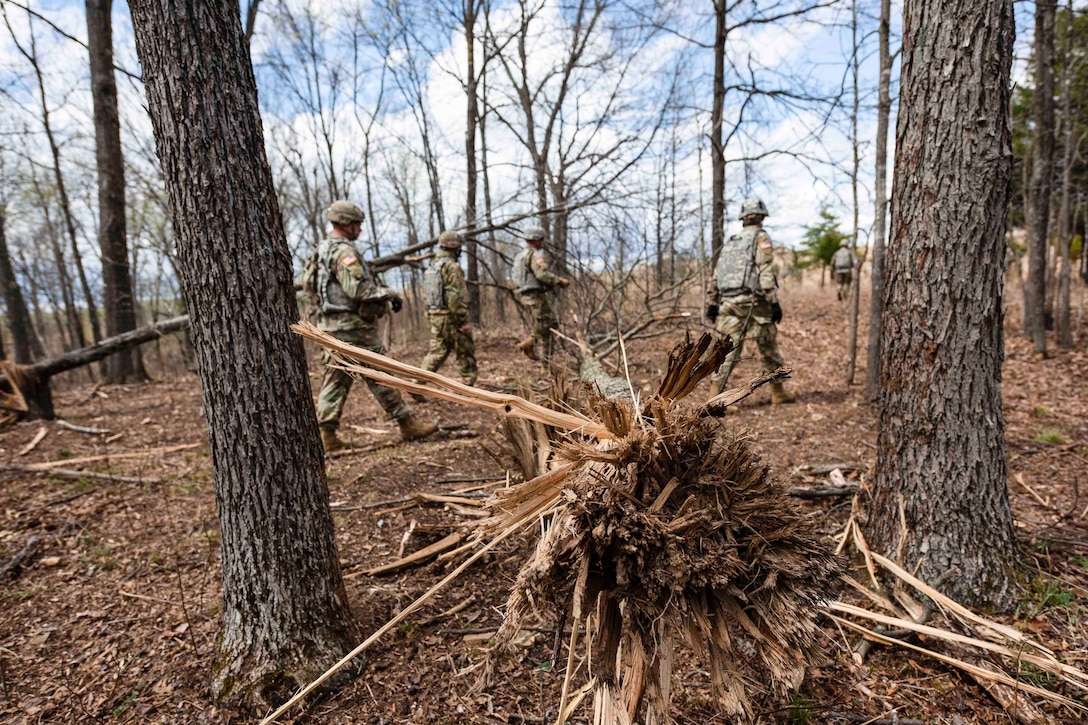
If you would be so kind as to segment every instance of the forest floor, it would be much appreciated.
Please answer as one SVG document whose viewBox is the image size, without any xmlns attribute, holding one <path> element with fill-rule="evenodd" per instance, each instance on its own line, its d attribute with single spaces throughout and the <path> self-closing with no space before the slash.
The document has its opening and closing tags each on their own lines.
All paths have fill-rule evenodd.
<svg viewBox="0 0 1088 725">
<path fill-rule="evenodd" d="M 0 723 L 237 723 L 257 721 L 213 705 L 208 684 L 220 626 L 219 541 L 214 490 L 197 377 L 184 373 L 146 385 L 94 387 L 70 382 L 54 396 L 59 417 L 73 424 L 110 431 L 93 435 L 42 422 L 22 422 L 0 432 Z M 350 723 L 554 723 L 566 656 L 547 616 L 517 641 L 516 654 L 499 656 L 490 688 L 471 691 L 514 575 L 534 544 L 532 533 L 505 543 L 367 652 L 363 674 L 335 695 L 317 698 L 282 722 L 336 725 Z M 473 525 L 473 507 L 406 501 L 416 493 L 451 493 L 505 479 L 508 468 L 483 451 L 502 446 L 495 416 L 437 401 L 416 405 L 417 412 L 455 429 L 420 443 L 403 444 L 361 384 L 349 399 L 343 432 L 365 451 L 328 460 L 332 504 L 349 598 L 364 633 L 374 631 L 444 576 L 453 565 L 439 561 L 385 576 L 369 576 L 365 571 Z M 1041 640 L 1074 667 L 1088 668 L 1088 487 L 1088 395 L 1086 348 L 1040 360 L 1010 322 L 1003 384 L 1011 501 L 1026 562 L 1019 608 L 999 619 Z M 784 289 L 780 346 L 794 370 L 797 404 L 773 407 L 762 390 L 722 424 L 750 430 L 751 443 L 778 477 L 792 485 L 827 481 L 801 467 L 839 465 L 850 481 L 870 477 L 874 463 L 877 415 L 858 387 L 844 383 L 848 307 L 835 301 L 834 289 L 809 285 Z M 823 620 L 825 660 L 811 670 L 792 702 L 767 702 L 761 722 L 834 723 L 1007 723 L 1017 721 L 980 686 L 948 665 L 899 648 L 876 647 L 861 666 L 848 655 L 857 639 Z M 511 347 L 522 331 L 513 325 L 477 336 L 482 385 L 511 390 L 533 372 Z M 725 723 L 713 701 L 708 673 L 684 656 L 675 665 L 674 717 L 677 723 Z M 667 363 L 667 351 L 685 332 L 706 329 L 696 316 L 654 338 L 629 344 L 632 381 L 651 391 Z M 798 501 L 822 533 L 838 535 L 850 512 L 850 498 Z M 24 468 L 49 462 L 98 475 L 63 477 Z M 1083 722 L 1080 715 L 1043 704 L 1048 723 Z M 398 358 L 417 363 L 424 349 L 421 341 L 392 350 Z M 733 379 L 742 382 L 759 371 L 752 348 Z M 43 428 L 48 432 L 31 451 L 21 453 Z M 315 388 L 321 371 L 314 354 L 311 372 Z M 572 721 L 588 722 L 585 704 Z M 856 378 L 864 379 L 864 349 Z"/>
</svg>

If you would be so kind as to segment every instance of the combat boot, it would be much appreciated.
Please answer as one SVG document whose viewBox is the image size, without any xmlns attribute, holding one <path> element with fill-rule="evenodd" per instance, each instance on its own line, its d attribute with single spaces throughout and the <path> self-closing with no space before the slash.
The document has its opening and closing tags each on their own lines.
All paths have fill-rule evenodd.
<svg viewBox="0 0 1088 725">
<path fill-rule="evenodd" d="M 539 359 L 535 349 L 534 338 L 531 336 L 519 341 L 516 345 L 516 347 L 531 360 L 538 361 Z"/>
<path fill-rule="evenodd" d="M 771 405 L 786 404 L 795 402 L 795 396 L 786 390 L 783 383 L 771 383 Z"/>
<path fill-rule="evenodd" d="M 438 430 L 438 425 L 432 422 L 424 422 L 417 419 L 410 414 L 397 420 L 402 440 L 407 441 L 412 441 L 421 439 L 433 434 Z"/>
<path fill-rule="evenodd" d="M 348 443 L 339 438 L 335 429 L 322 428 L 320 430 L 322 443 L 325 453 L 330 453 L 346 449 L 350 447 Z"/>
</svg>

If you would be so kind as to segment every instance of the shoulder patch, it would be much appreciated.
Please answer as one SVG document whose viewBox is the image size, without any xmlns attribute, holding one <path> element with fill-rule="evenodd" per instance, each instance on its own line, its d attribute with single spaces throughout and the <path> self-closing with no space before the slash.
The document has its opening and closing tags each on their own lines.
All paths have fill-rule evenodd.
<svg viewBox="0 0 1088 725">
<path fill-rule="evenodd" d="M 772 246 L 771 241 L 768 239 L 764 239 L 766 240 L 761 241 L 759 246 L 763 249 L 770 249 Z"/>
<path fill-rule="evenodd" d="M 547 265 L 543 257 L 538 257 L 536 258 L 535 258 L 534 262 L 538 267 L 543 268 Z"/>
<path fill-rule="evenodd" d="M 341 265 L 346 267 L 356 263 L 357 257 L 353 254 L 349 254 L 341 259 L 340 262 Z"/>
</svg>

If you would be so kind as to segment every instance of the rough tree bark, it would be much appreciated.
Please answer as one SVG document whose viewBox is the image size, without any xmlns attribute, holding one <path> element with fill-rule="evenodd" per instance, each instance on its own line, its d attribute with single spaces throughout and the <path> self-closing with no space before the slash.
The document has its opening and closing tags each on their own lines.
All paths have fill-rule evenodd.
<svg viewBox="0 0 1088 725">
<path fill-rule="evenodd" d="M 1009 504 L 1000 382 L 1003 353 L 1002 273 L 1005 252 L 1004 227 L 1010 189 L 1011 151 L 1009 79 L 1014 28 L 1011 0 L 907 0 L 904 10 L 902 83 L 892 198 L 892 236 L 898 241 L 888 249 L 877 466 L 867 534 L 872 545 L 894 557 L 901 551 L 905 568 L 932 582 L 949 570 L 957 571 L 941 588 L 963 601 L 1003 608 L 1015 597 L 1010 576 L 1016 561 L 1013 521 Z"/>
<path fill-rule="evenodd" d="M 124 169 L 116 84 L 113 67 L 111 8 L 113 0 L 86 0 L 86 10 L 98 180 L 99 222 L 98 239 L 102 257 L 103 302 L 106 337 L 112 337 L 136 328 L 136 316 L 126 234 Z M 106 359 L 105 378 L 106 382 L 121 383 L 147 379 L 138 346 Z"/>
<path fill-rule="evenodd" d="M 1054 97 L 1053 68 L 1054 52 L 1055 0 L 1037 0 L 1035 12 L 1034 64 L 1035 80 L 1033 111 L 1035 126 L 1030 194 L 1032 208 L 1029 241 L 1029 320 L 1025 321 L 1030 331 L 1036 353 L 1046 355 L 1046 291 L 1048 232 L 1052 188 L 1054 147 Z"/>
<path fill-rule="evenodd" d="M 865 394 L 869 400 L 878 400 L 880 388 L 880 360 L 882 344 L 882 334 L 881 317 L 883 309 L 886 215 L 887 141 L 891 106 L 890 93 L 892 62 L 890 43 L 891 0 L 882 0 L 879 25 L 879 59 L 880 75 L 878 83 L 878 110 L 876 140 L 874 194 L 874 233 L 872 245 L 870 323 L 868 343 Z"/>
<path fill-rule="evenodd" d="M 356 634 L 339 568 L 324 467 L 302 343 L 287 327 L 298 315 L 291 274 L 291 260 L 266 158 L 254 76 L 236 2 L 229 0 L 134 0 L 130 6 L 156 142 L 177 237 L 177 257 L 203 391 L 222 537 L 223 629 L 219 655 L 213 669 L 212 692 L 221 701 L 261 704 L 277 701 L 321 672 L 352 648 Z"/>
</svg>

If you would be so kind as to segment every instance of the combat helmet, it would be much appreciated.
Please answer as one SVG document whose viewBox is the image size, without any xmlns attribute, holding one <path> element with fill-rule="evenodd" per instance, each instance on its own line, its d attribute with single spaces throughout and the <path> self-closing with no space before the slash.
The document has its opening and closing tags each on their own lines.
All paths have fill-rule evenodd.
<svg viewBox="0 0 1088 725">
<path fill-rule="evenodd" d="M 463 242 L 462 236 L 458 231 L 448 230 L 441 233 L 438 239 L 439 248 L 451 250 L 460 250 L 462 246 Z"/>
<path fill-rule="evenodd" d="M 358 206 L 347 200 L 335 200 L 328 208 L 325 213 L 326 219 L 335 224 L 339 224 L 346 225 L 358 222 L 361 223 L 365 220 L 365 214 Z"/>
<path fill-rule="evenodd" d="M 532 226 L 525 230 L 524 238 L 528 241 L 541 241 L 545 239 L 545 232 L 540 226 Z"/>
<path fill-rule="evenodd" d="M 740 216 L 742 219 L 750 215 L 761 215 L 765 217 L 769 215 L 767 208 L 762 200 L 754 197 L 744 199 L 741 205 Z"/>
</svg>

